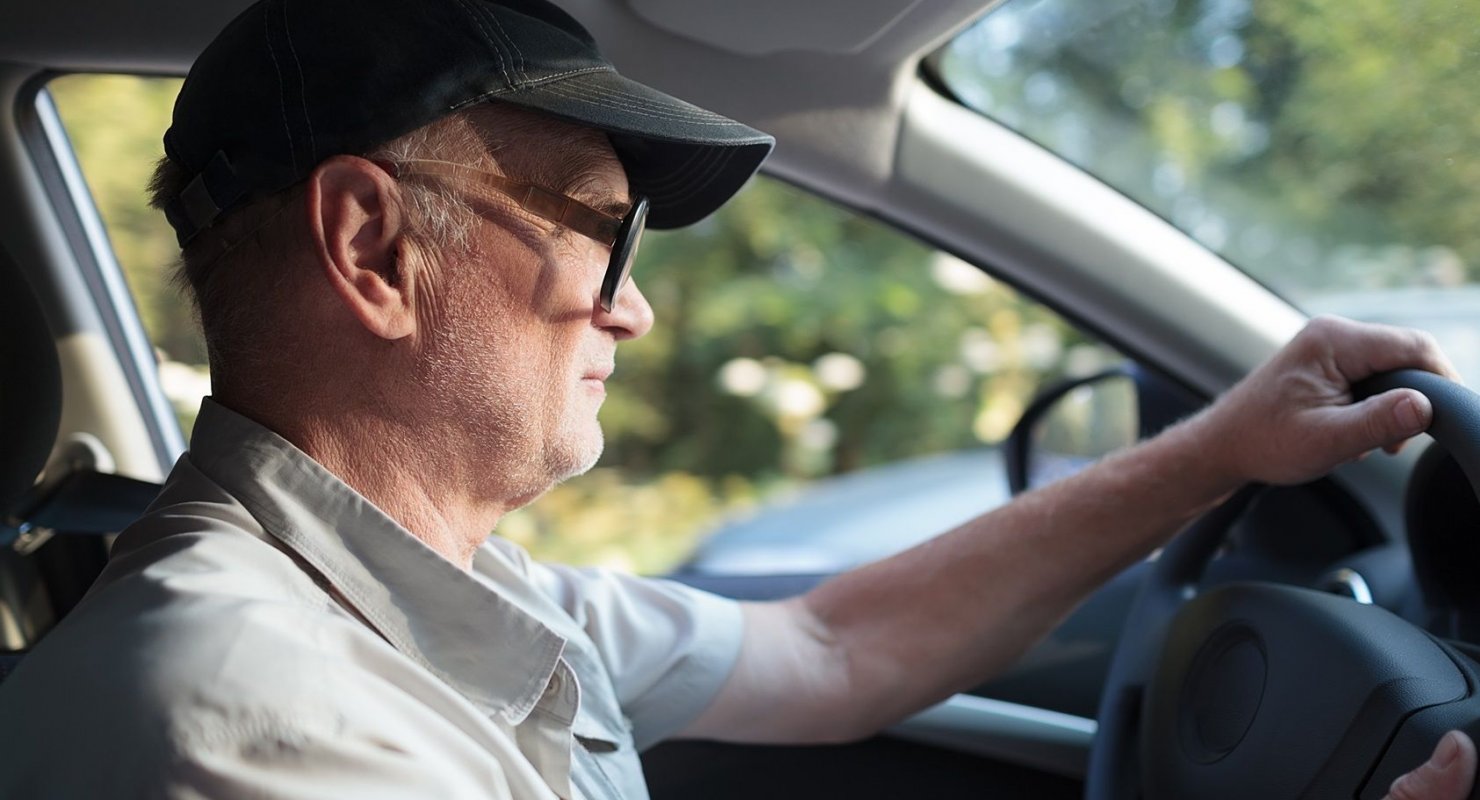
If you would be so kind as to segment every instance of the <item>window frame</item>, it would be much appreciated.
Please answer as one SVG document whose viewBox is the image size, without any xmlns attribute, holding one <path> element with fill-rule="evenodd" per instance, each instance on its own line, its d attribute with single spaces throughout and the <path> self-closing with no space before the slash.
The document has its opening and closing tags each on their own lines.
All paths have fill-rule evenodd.
<svg viewBox="0 0 1480 800">
<path fill-rule="evenodd" d="M 17 125 L 25 148 L 51 206 L 82 284 L 102 324 L 101 334 L 110 345 L 129 387 L 132 401 L 140 413 L 161 474 L 186 450 L 185 437 L 163 390 L 152 345 L 81 167 L 47 85 L 53 80 L 69 73 L 49 71 L 36 74 L 17 96 Z"/>
</svg>

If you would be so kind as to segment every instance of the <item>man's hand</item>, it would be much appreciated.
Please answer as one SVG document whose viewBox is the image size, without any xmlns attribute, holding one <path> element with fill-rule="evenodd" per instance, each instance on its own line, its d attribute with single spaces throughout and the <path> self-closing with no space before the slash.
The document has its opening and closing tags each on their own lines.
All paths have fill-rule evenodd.
<svg viewBox="0 0 1480 800">
<path fill-rule="evenodd" d="M 1351 385 L 1376 373 L 1401 368 L 1419 368 L 1459 381 L 1458 373 L 1439 349 L 1432 336 L 1420 331 L 1356 322 L 1336 317 L 1317 317 L 1270 360 L 1225 395 L 1200 420 L 1209 436 L 1206 453 L 1221 454 L 1234 482 L 1254 481 L 1275 484 L 1294 484 L 1311 480 L 1378 447 L 1395 453 L 1407 439 L 1425 430 L 1432 419 L 1432 405 L 1421 393 L 1408 389 L 1393 390 L 1353 404 Z"/>
<path fill-rule="evenodd" d="M 1477 758 L 1475 745 L 1467 735 L 1458 731 L 1453 731 L 1442 738 L 1430 760 L 1413 771 L 1397 779 L 1390 788 L 1383 800 L 1463 800 L 1469 795 L 1476 776 Z"/>
</svg>

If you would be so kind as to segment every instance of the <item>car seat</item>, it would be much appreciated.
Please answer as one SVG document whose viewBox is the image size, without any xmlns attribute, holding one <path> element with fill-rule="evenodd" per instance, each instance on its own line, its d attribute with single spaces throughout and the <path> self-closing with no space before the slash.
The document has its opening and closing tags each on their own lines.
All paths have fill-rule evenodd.
<svg viewBox="0 0 1480 800">
<path fill-rule="evenodd" d="M 96 471 L 86 459 L 52 457 L 61 419 L 63 385 L 58 352 L 41 303 L 19 266 L 0 247 L 0 627 L 10 627 L 0 650 L 15 646 L 18 639 L 29 646 L 76 603 L 101 570 L 107 556 L 103 534 L 116 532 L 138 517 L 158 493 L 159 485 Z M 24 650 L 0 651 L 0 681 L 18 664 Z"/>
</svg>

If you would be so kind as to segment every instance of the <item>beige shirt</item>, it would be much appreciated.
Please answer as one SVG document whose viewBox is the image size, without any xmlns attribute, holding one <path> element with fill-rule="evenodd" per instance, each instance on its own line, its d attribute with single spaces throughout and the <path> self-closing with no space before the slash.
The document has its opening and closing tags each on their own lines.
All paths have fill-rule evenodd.
<svg viewBox="0 0 1480 800">
<path fill-rule="evenodd" d="M 119 538 L 109 566 L 87 597 L 0 687 L 0 797 L 547 798 L 646 798 L 638 751 L 680 730 L 709 704 L 737 658 L 742 624 L 737 604 L 666 581 L 533 563 L 521 549 L 495 537 L 477 552 L 471 574 L 446 561 L 313 460 L 270 431 L 207 399 L 190 444 L 149 513 Z"/>
</svg>

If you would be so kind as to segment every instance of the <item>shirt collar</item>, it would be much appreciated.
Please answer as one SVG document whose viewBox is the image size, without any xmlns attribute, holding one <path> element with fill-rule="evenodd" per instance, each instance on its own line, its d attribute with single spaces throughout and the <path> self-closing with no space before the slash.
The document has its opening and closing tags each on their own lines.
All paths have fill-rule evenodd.
<svg viewBox="0 0 1480 800">
<path fill-rule="evenodd" d="M 529 714 L 544 693 L 564 649 L 565 639 L 503 595 L 495 585 L 479 581 L 441 556 L 309 456 L 268 429 L 206 398 L 196 421 L 188 456 L 193 464 L 238 499 L 266 531 L 308 563 L 390 644 L 449 684 L 491 716 L 497 713 L 516 726 Z"/>
</svg>

